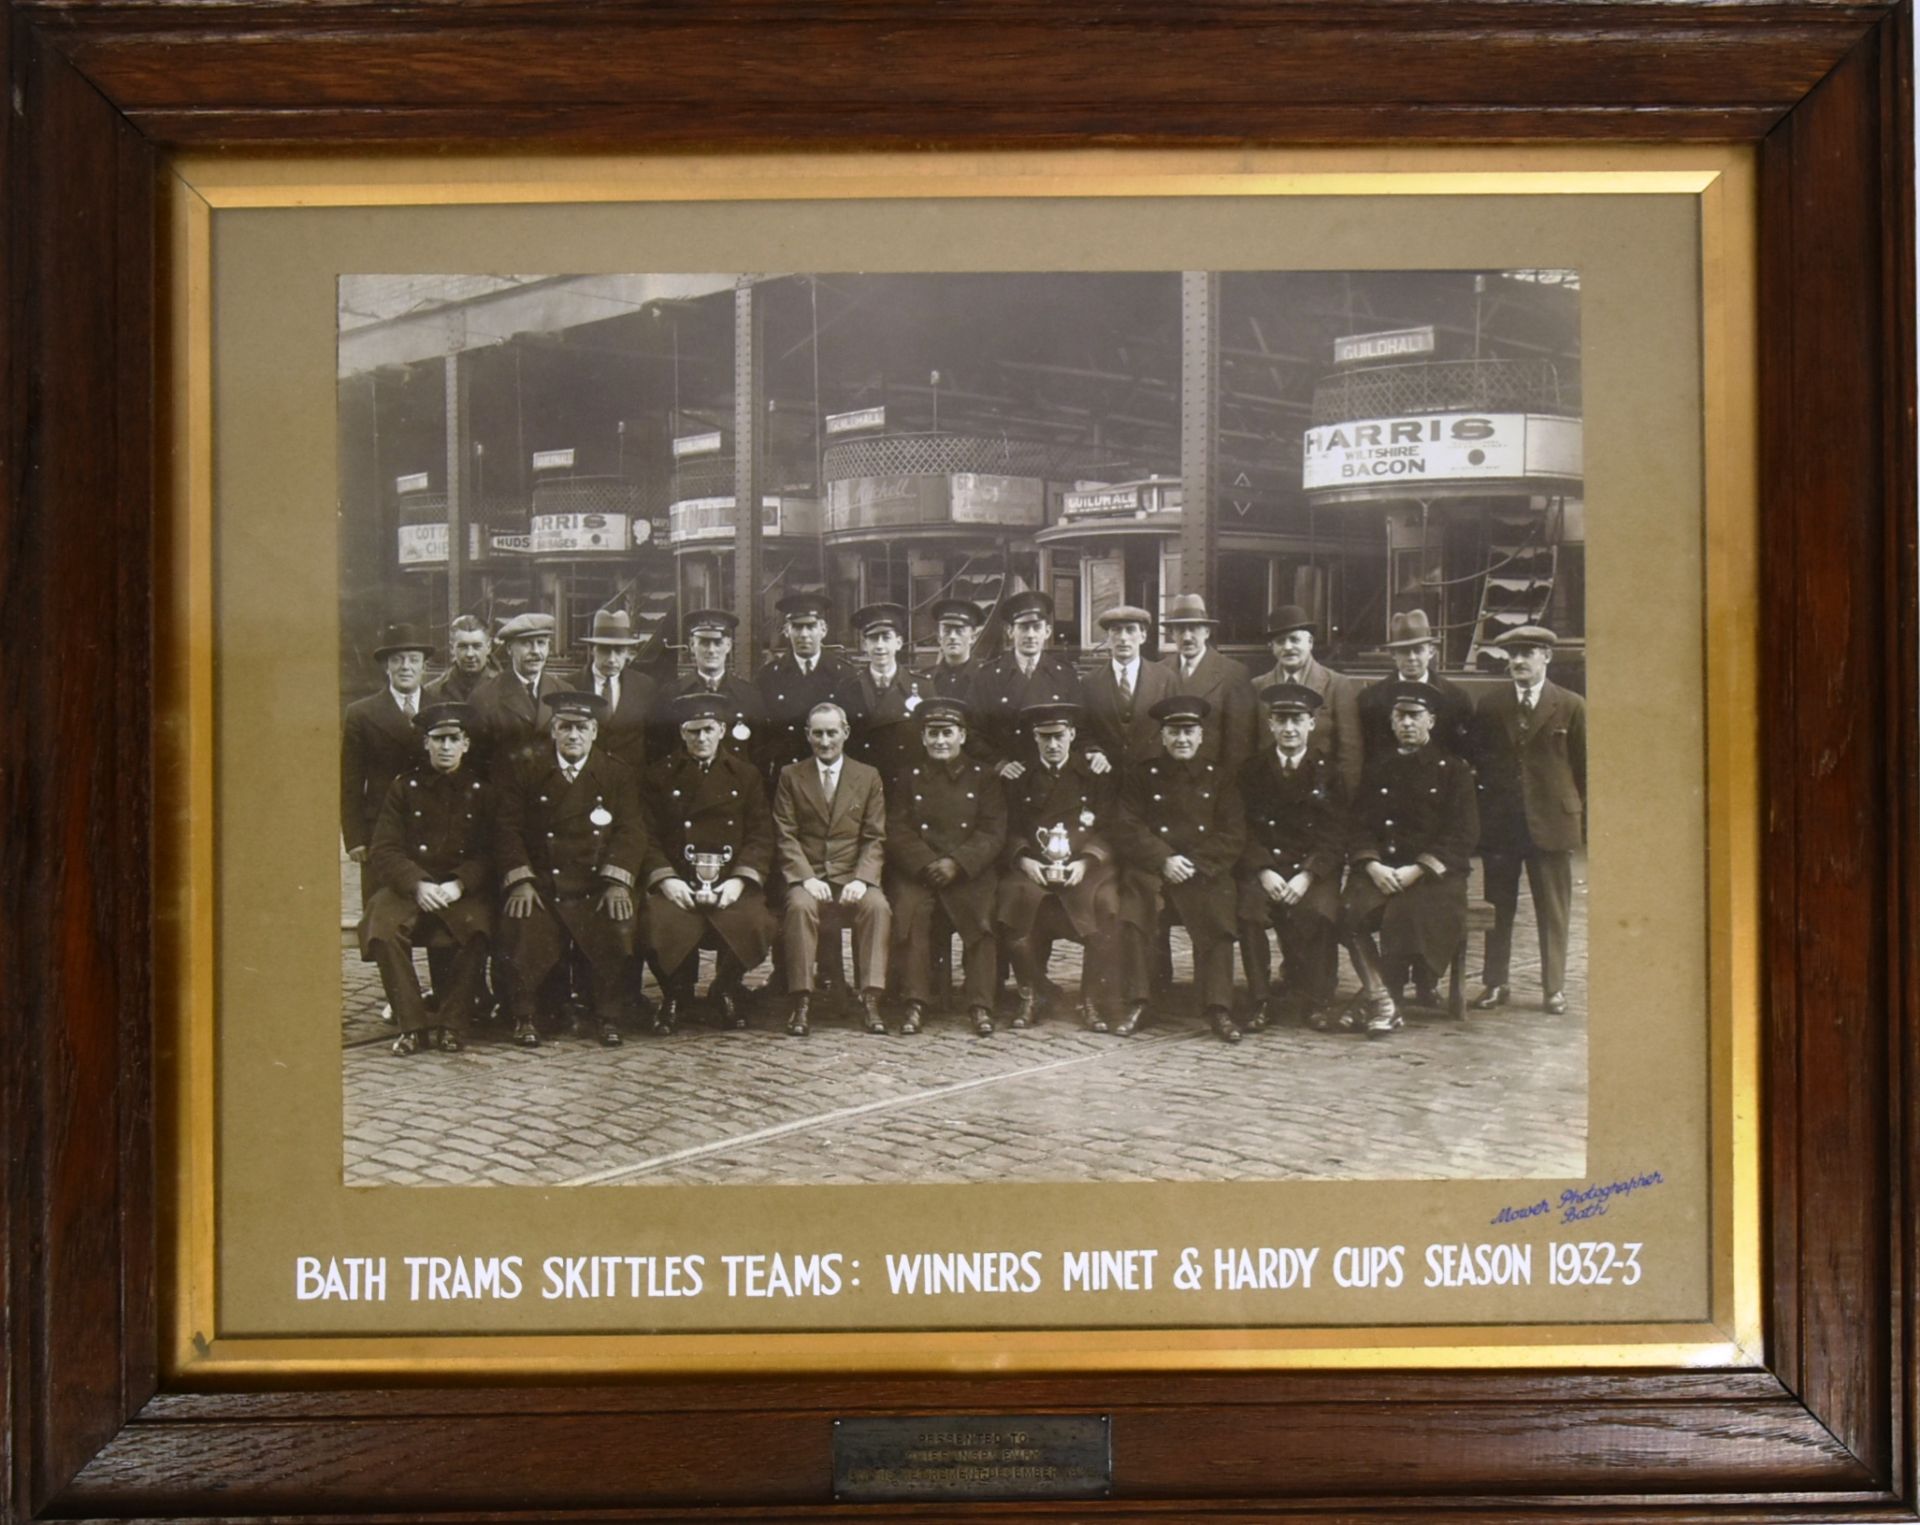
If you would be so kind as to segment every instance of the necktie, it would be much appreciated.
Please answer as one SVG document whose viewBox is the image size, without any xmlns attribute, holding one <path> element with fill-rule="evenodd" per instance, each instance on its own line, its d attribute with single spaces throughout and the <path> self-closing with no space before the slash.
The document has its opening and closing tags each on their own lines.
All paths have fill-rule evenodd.
<svg viewBox="0 0 1920 1525">
<path fill-rule="evenodd" d="M 822 792 L 830 805 L 833 800 L 837 789 L 837 769 L 822 768 L 821 773 Z"/>
<path fill-rule="evenodd" d="M 1182 663 L 1183 679 L 1189 682 L 1193 679 L 1197 669 L 1197 660 L 1189 660 Z"/>
<path fill-rule="evenodd" d="M 410 693 L 403 696 L 402 701 L 402 711 L 404 716 L 410 719 L 414 717 L 416 710 L 415 696 Z"/>
<path fill-rule="evenodd" d="M 563 765 L 562 771 L 567 783 L 571 784 L 577 780 L 579 769 L 577 765 Z"/>
<path fill-rule="evenodd" d="M 1134 692 L 1133 670 L 1130 666 L 1120 669 L 1119 680 L 1122 696 L 1126 701 L 1131 702 Z"/>
<path fill-rule="evenodd" d="M 601 697 L 605 699 L 609 713 L 618 707 L 618 682 L 616 677 L 597 677 L 598 691 Z"/>
</svg>

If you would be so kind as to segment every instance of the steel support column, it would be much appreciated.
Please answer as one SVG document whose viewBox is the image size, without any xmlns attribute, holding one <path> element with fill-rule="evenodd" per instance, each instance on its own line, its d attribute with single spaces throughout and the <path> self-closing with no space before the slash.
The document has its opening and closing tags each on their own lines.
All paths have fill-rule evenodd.
<svg viewBox="0 0 1920 1525">
<path fill-rule="evenodd" d="M 451 350 L 445 357 L 446 470 L 445 483 L 447 526 L 447 623 L 450 629 L 453 621 L 464 612 L 463 577 L 467 533 L 466 526 L 473 506 L 470 501 L 472 452 L 470 405 L 470 371 L 460 350 Z"/>
<path fill-rule="evenodd" d="M 1181 591 L 1205 595 L 1212 613 L 1216 595 L 1216 513 L 1218 478 L 1219 365 L 1220 345 L 1219 313 L 1220 277 L 1216 272 L 1189 272 L 1181 276 L 1181 473 L 1183 484 L 1181 547 Z"/>
<path fill-rule="evenodd" d="M 736 285 L 734 339 L 734 496 L 736 528 L 734 558 L 734 611 L 739 621 L 733 653 L 736 669 L 744 676 L 751 676 L 758 652 L 763 552 L 760 504 L 764 489 L 765 382 L 762 351 L 763 299 L 745 277 Z"/>
</svg>

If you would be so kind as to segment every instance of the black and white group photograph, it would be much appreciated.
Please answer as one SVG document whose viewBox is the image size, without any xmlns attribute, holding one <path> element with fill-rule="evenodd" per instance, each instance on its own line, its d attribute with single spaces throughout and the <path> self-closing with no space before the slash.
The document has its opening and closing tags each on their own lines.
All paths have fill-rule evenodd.
<svg viewBox="0 0 1920 1525">
<path fill-rule="evenodd" d="M 343 276 L 338 289 L 342 1177 L 348 1185 L 840 1184 L 1576 1178 L 1587 1170 L 1589 994 L 1586 596 L 1579 273 L 1556 269 L 1245 272 Z"/>
</svg>

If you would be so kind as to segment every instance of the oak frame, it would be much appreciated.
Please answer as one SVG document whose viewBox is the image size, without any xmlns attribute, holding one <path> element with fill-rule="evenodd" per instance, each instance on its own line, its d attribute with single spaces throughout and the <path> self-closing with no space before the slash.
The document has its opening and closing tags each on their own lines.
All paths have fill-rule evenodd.
<svg viewBox="0 0 1920 1525">
<path fill-rule="evenodd" d="M 1178 13 L 1136 1 L 901 9 L 845 0 L 802 6 L 609 3 L 586 13 L 545 0 L 423 0 L 382 7 L 205 0 L 15 0 L 4 41 L 15 110 L 0 117 L 7 190 L 7 474 L 0 570 L 8 830 L 1 922 L 7 1206 L 1 1225 L 5 1518 L 309 1511 L 335 1517 L 803 1518 L 874 1513 L 828 1503 L 828 1420 L 849 1412 L 1096 1410 L 1114 1415 L 1115 1498 L 1101 1505 L 1001 1506 L 997 1515 L 1320 1517 L 1914 1519 L 1914 1130 L 1919 769 L 1916 660 L 1910 10 L 1905 6 L 1694 0 L 1663 4 L 1214 2 Z M 158 187 L 168 153 L 240 148 L 501 147 L 596 150 L 1392 141 L 1757 141 L 1761 149 L 1763 867 L 1766 1060 L 1767 1371 L 671 1379 L 638 1385 L 170 1393 L 160 1379 L 156 1263 L 154 741 L 155 588 L 163 576 Z M 860 35 L 900 60 L 872 79 Z M 919 1506 L 914 1519 L 959 1518 L 959 1506 Z"/>
</svg>

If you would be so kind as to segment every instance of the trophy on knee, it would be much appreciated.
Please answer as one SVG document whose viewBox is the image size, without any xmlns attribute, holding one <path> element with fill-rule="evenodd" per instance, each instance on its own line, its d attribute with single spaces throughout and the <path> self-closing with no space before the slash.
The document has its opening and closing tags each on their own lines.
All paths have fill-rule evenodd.
<svg viewBox="0 0 1920 1525">
<path fill-rule="evenodd" d="M 689 843 L 684 850 L 684 855 L 693 870 L 696 881 L 693 896 L 696 903 L 703 906 L 715 906 L 718 902 L 717 886 L 733 856 L 732 846 L 725 847 L 717 852 L 699 852 Z"/>
<path fill-rule="evenodd" d="M 1073 856 L 1072 844 L 1064 824 L 1056 824 L 1051 827 L 1036 828 L 1035 839 L 1041 850 L 1044 859 L 1041 870 L 1043 880 L 1049 885 L 1062 886 L 1067 882 L 1069 864 Z"/>
</svg>

